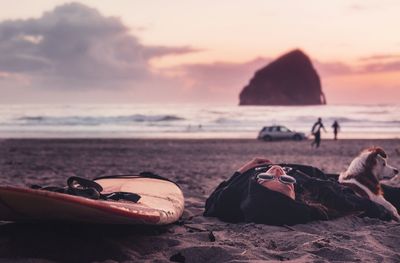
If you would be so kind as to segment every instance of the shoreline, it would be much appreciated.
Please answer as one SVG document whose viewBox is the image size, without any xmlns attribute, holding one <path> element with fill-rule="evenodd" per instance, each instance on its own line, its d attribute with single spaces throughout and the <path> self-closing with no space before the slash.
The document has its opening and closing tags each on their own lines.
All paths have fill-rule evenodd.
<svg viewBox="0 0 400 263">
<path fill-rule="evenodd" d="M 299 143 L 298 141 L 288 140 L 281 140 L 265 141 L 259 140 L 255 138 L 219 138 L 221 137 L 203 138 L 200 137 L 196 138 L 181 138 L 175 137 L 171 138 L 167 137 L 164 138 L 158 137 L 149 138 L 145 137 L 139 137 L 135 138 L 131 137 L 14 137 L 0 137 L 0 141 L 13 140 L 36 140 L 34 141 L 43 140 L 59 140 L 63 141 L 68 140 L 89 140 L 87 141 L 96 140 L 102 140 L 117 141 L 121 140 L 132 141 L 147 141 L 145 140 L 154 141 L 216 141 L 244 141 L 264 143 L 275 143 L 286 142 Z M 359 141 L 400 141 L 400 137 L 388 138 L 340 138 L 337 140 L 330 138 L 323 138 L 322 136 L 321 141 Z M 299 142 L 311 142 L 314 140 L 310 138 Z"/>
<path fill-rule="evenodd" d="M 210 139 L 214 140 L 221 139 L 221 140 L 228 139 L 239 139 L 250 140 L 257 139 L 258 131 L 244 134 L 237 134 L 229 136 L 229 132 L 223 135 L 215 135 L 215 133 L 206 133 L 202 134 L 188 133 L 165 133 L 141 135 L 132 135 L 132 133 L 110 133 L 108 134 L 104 133 L 90 134 L 82 133 L 72 134 L 74 133 L 59 132 L 38 134 L 29 132 L 24 133 L 18 136 L 14 133 L 0 133 L 0 140 L 7 139 L 133 139 L 131 140 L 140 139 L 146 140 L 159 139 L 169 139 L 173 140 L 176 139 L 189 140 L 193 139 L 198 140 L 205 140 Z M 338 135 L 339 140 L 359 140 L 364 139 L 371 140 L 386 139 L 391 140 L 400 139 L 400 133 L 379 134 L 379 135 L 372 133 L 367 135 L 360 133 L 355 133 L 350 135 L 342 134 Z M 324 140 L 333 140 L 333 134 L 322 134 L 321 139 Z M 306 140 L 312 140 L 314 136 L 308 135 Z"/>
</svg>

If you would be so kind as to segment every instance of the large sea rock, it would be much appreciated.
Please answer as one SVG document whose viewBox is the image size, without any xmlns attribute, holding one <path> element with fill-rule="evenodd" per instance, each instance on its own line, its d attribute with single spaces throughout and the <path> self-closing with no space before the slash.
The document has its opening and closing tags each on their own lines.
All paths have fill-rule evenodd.
<svg viewBox="0 0 400 263">
<path fill-rule="evenodd" d="M 301 50 L 294 50 L 280 57 L 276 60 L 256 72 L 248 85 L 244 87 L 240 94 L 240 105 L 319 105 L 326 104 L 325 96 L 322 91 L 320 79 L 308 56 L 304 54 Z"/>
</svg>

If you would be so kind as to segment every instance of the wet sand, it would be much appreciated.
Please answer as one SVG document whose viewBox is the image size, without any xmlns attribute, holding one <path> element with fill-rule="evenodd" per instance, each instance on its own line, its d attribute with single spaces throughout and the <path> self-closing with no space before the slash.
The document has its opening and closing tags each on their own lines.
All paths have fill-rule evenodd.
<svg viewBox="0 0 400 263">
<path fill-rule="evenodd" d="M 75 175 L 90 178 L 105 175 L 135 173 L 151 171 L 175 180 L 182 187 L 186 200 L 186 207 L 182 220 L 176 224 L 163 227 L 82 225 L 52 224 L 28 224 L 0 223 L 0 261 L 35 262 L 115 262 L 131 261 L 164 262 L 219 262 L 232 261 L 273 262 L 278 261 L 301 262 L 330 262 L 334 261 L 357 262 L 400 262 L 400 224 L 367 218 L 347 217 L 331 221 L 317 222 L 289 227 L 280 227 L 256 224 L 229 224 L 213 218 L 204 218 L 202 214 L 206 198 L 221 181 L 229 177 L 242 164 L 253 157 L 264 156 L 276 162 L 300 163 L 316 166 L 329 173 L 341 172 L 361 150 L 369 146 L 380 146 L 385 149 L 393 166 L 400 167 L 400 140 L 323 140 L 320 149 L 311 149 L 311 141 L 295 142 L 261 142 L 253 140 L 39 140 L 0 140 L 0 184 L 25 186 L 33 184 L 46 185 L 65 185 L 67 177 Z"/>
</svg>

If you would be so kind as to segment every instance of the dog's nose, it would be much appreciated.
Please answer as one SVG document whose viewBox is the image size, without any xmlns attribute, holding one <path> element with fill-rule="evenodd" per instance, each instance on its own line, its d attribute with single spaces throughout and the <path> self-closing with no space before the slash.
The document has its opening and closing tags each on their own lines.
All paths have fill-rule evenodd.
<svg viewBox="0 0 400 263">
<path fill-rule="evenodd" d="M 394 173 L 396 176 L 399 172 L 397 169 L 394 169 Z"/>
</svg>

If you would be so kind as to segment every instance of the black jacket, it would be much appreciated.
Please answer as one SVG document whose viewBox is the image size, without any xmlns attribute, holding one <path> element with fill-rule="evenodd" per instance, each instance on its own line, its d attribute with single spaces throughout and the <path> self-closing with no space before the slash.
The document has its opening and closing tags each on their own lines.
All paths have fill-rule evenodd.
<svg viewBox="0 0 400 263">
<path fill-rule="evenodd" d="M 387 220 L 392 218 L 391 214 L 382 206 L 357 195 L 349 188 L 338 183 L 334 175 L 328 175 L 316 168 L 309 166 L 290 164 L 281 164 L 279 165 L 293 168 L 288 174 L 296 178 L 297 182 L 295 186 L 296 200 L 291 199 L 285 195 L 275 191 L 270 190 L 257 183 L 255 178 L 258 173 L 265 171 L 270 167 L 252 169 L 242 174 L 237 172 L 228 180 L 221 183 L 208 198 L 206 202 L 204 215 L 216 217 L 224 221 L 231 222 L 251 222 L 275 225 L 291 225 L 309 222 L 315 220 L 327 220 L 351 214 L 356 214 L 360 216 L 365 216 Z M 392 200 L 398 198 L 400 194 L 400 189 L 394 188 L 390 188 Z"/>
</svg>

